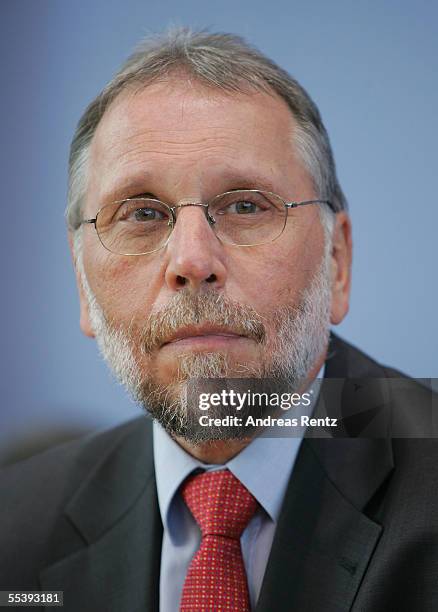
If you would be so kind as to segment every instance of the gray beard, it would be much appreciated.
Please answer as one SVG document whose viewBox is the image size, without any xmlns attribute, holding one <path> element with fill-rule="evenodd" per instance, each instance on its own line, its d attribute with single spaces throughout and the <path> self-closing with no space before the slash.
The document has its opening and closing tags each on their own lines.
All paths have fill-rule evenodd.
<svg viewBox="0 0 438 612">
<path fill-rule="evenodd" d="M 140 329 L 133 323 L 126 329 L 107 318 L 92 292 L 85 275 L 80 256 L 77 261 L 82 283 L 88 302 L 91 322 L 101 354 L 117 379 L 127 390 L 134 400 L 173 436 L 181 437 L 193 444 L 253 435 L 254 431 L 240 427 L 238 436 L 221 427 L 193 427 L 194 413 L 199 407 L 187 401 L 188 382 L 198 379 L 246 378 L 257 379 L 275 379 L 285 385 L 290 393 L 298 391 L 327 348 L 329 336 L 331 293 L 329 268 L 330 258 L 327 248 L 321 265 L 307 288 L 302 292 L 298 305 L 279 308 L 268 314 L 272 330 L 268 332 L 264 318 L 251 308 L 232 301 L 213 290 L 195 295 L 181 289 L 164 309 L 151 315 Z M 145 357 L 162 344 L 163 340 L 182 326 L 198 324 L 207 322 L 225 326 L 255 340 L 262 348 L 263 360 L 259 363 L 230 363 L 227 355 L 219 352 L 183 354 L 179 362 L 177 376 L 169 385 L 160 384 L 151 371 L 145 372 L 145 367 L 137 361 L 136 354 Z M 225 417 L 224 409 L 220 406 L 209 410 L 208 417 Z"/>
</svg>

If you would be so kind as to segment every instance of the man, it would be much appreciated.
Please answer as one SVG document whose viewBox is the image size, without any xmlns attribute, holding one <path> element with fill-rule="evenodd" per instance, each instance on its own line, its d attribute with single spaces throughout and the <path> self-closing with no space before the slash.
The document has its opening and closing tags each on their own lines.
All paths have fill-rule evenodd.
<svg viewBox="0 0 438 612">
<path fill-rule="evenodd" d="M 181 31 L 144 42 L 86 111 L 78 127 L 71 149 L 68 225 L 80 297 L 82 332 L 95 339 L 116 376 L 155 421 L 141 418 L 110 431 L 60 447 L 5 470 L 1 478 L 2 512 L 1 589 L 63 590 L 65 610 L 139 611 L 272 610 L 346 611 L 433 610 L 438 606 L 438 507 L 432 484 L 438 480 L 438 448 L 434 440 L 405 440 L 410 426 L 420 414 L 424 423 L 430 415 L 430 394 L 414 383 L 415 406 L 389 384 L 383 412 L 379 389 L 361 382 L 398 376 L 328 332 L 348 311 L 351 277 L 351 226 L 326 132 L 314 103 L 296 81 L 258 52 L 235 36 Z M 340 395 L 325 396 L 327 414 L 341 414 L 343 433 L 357 435 L 378 413 L 378 438 L 330 439 L 326 430 L 274 437 L 248 425 L 237 433 L 214 423 L 200 427 L 198 408 L 190 399 L 191 380 L 273 380 L 299 395 L 317 393 L 317 376 L 354 382 L 354 393 L 346 382 Z M 307 416 L 321 412 L 322 394 L 307 407 Z M 208 412 L 220 421 L 228 413 L 221 404 Z M 381 412 L 385 429 L 396 413 L 389 435 L 382 436 Z"/>
</svg>

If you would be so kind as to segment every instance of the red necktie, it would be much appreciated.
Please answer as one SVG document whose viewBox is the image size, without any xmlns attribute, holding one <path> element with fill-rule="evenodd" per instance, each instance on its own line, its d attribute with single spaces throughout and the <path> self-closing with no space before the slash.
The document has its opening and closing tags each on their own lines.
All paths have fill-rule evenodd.
<svg viewBox="0 0 438 612">
<path fill-rule="evenodd" d="M 250 608 L 247 582 L 240 543 L 240 537 L 258 507 L 257 501 L 238 479 L 228 469 L 204 473 L 188 478 L 181 490 L 183 498 L 201 529 L 202 537 L 200 546 L 190 564 L 183 588 L 180 608 L 180 612 L 249 612 Z"/>
</svg>

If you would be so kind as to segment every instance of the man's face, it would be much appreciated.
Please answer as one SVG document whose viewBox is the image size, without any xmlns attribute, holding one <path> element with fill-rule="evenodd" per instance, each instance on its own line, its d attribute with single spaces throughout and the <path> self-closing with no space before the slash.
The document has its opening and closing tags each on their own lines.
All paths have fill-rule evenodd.
<svg viewBox="0 0 438 612">
<path fill-rule="evenodd" d="M 99 309 L 112 331 L 122 335 L 141 380 L 165 390 L 181 378 L 181 363 L 222 363 L 223 374 L 241 376 L 245 371 L 269 373 L 279 333 L 282 328 L 281 313 L 288 312 L 289 318 L 302 312 L 302 299 L 321 267 L 324 251 L 324 232 L 316 205 L 290 211 L 285 231 L 277 240 L 269 244 L 246 248 L 223 244 L 216 237 L 200 207 L 188 207 L 177 210 L 177 222 L 166 247 L 152 254 L 132 257 L 113 254 L 103 248 L 92 226 L 84 226 L 82 240 L 84 273 Z M 262 189 L 276 193 L 288 201 L 316 199 L 312 182 L 293 146 L 294 119 L 283 100 L 265 93 L 227 94 L 181 80 L 174 79 L 152 85 L 135 94 L 128 92 L 121 94 L 106 113 L 98 127 L 91 147 L 90 170 L 84 213 L 85 218 L 93 217 L 102 206 L 116 200 L 148 194 L 171 205 L 188 202 L 205 202 L 220 193 L 239 188 Z M 81 290 L 81 327 L 88 336 L 96 335 L 96 322 L 90 319 L 89 300 Z M 321 325 L 327 327 L 332 298 L 330 294 L 331 280 L 327 278 L 328 295 L 322 308 L 328 313 Z M 325 276 L 336 276 L 332 261 L 326 260 Z M 219 371 L 207 369 L 207 375 Z M 317 371 L 321 362 L 313 364 Z"/>
</svg>

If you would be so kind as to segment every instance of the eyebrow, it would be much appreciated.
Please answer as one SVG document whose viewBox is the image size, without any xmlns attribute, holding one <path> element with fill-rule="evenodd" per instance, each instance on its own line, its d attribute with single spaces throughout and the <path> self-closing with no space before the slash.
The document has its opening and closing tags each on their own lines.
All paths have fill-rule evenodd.
<svg viewBox="0 0 438 612">
<path fill-rule="evenodd" d="M 102 195 L 99 199 L 100 201 L 99 205 L 102 206 L 116 201 L 134 197 L 147 192 L 150 197 L 157 197 L 153 194 L 148 192 L 147 186 L 151 183 L 151 175 L 147 172 L 143 172 L 143 173 L 124 178 L 119 181 L 116 180 L 112 186 L 108 190 L 104 191 Z"/>
<path fill-rule="evenodd" d="M 249 189 L 260 189 L 266 191 L 276 192 L 278 189 L 268 177 L 255 174 L 252 172 L 227 173 L 222 176 L 228 184 L 227 190 L 240 189 L 238 188 Z"/>
</svg>

